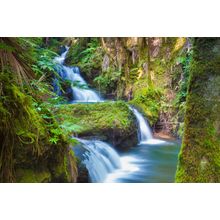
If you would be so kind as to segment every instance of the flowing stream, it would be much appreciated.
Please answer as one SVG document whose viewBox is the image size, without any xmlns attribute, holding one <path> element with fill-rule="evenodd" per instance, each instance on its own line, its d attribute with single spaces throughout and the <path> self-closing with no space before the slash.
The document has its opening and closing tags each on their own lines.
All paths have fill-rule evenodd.
<svg viewBox="0 0 220 220">
<path fill-rule="evenodd" d="M 181 145 L 175 141 L 167 141 L 153 138 L 151 129 L 147 121 L 139 111 L 133 107 L 129 106 L 136 118 L 138 125 L 139 144 L 130 149 L 126 152 L 118 153 L 114 147 L 107 143 L 99 140 L 90 140 L 78 139 L 85 150 L 82 156 L 82 162 L 86 167 L 89 174 L 89 178 L 91 182 L 138 182 L 136 183 L 145 182 L 173 182 L 177 163 L 177 156 Z M 60 76 L 64 79 L 71 81 L 71 87 L 73 98 L 72 103 L 77 102 L 99 102 L 103 101 L 99 95 L 93 90 L 88 87 L 88 85 L 81 75 L 78 67 L 70 67 L 63 65 L 67 53 L 69 48 L 67 46 L 66 49 L 60 56 L 55 58 L 55 60 L 61 67 Z"/>
<path fill-rule="evenodd" d="M 61 55 L 61 56 L 55 58 L 55 62 L 59 64 L 61 67 L 60 75 L 63 79 L 68 80 L 71 82 L 72 96 L 75 98 L 71 101 L 76 102 L 99 102 L 102 100 L 101 99 L 97 93 L 93 90 L 88 88 L 88 85 L 81 75 L 78 67 L 70 67 L 63 65 L 65 58 L 69 48 L 67 46 L 66 49 Z"/>
</svg>

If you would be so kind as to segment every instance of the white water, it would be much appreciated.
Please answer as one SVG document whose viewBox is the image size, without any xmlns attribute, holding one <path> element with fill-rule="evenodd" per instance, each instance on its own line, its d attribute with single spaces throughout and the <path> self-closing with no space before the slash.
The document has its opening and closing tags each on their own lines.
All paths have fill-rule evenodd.
<svg viewBox="0 0 220 220">
<path fill-rule="evenodd" d="M 108 144 L 104 142 L 97 140 L 92 140 L 76 139 L 83 144 L 84 148 L 88 150 L 89 151 L 86 151 L 84 155 L 85 159 L 83 161 L 89 173 L 89 175 L 91 182 L 104 182 L 108 174 L 113 172 L 116 170 L 121 168 L 121 162 L 120 157 L 116 151 Z"/>
<path fill-rule="evenodd" d="M 97 102 L 102 100 L 100 98 L 93 90 L 89 89 L 87 84 L 80 74 L 79 68 L 77 67 L 70 67 L 64 66 L 63 68 L 66 74 L 66 79 L 67 79 L 77 84 L 77 86 L 73 85 L 72 86 L 74 101 L 83 102 Z"/>
<path fill-rule="evenodd" d="M 120 178 L 126 177 L 139 170 L 139 167 L 134 163 L 141 160 L 131 156 L 124 156 L 120 157 L 118 153 L 112 148 L 112 146 L 102 141 L 96 140 L 86 140 L 77 138 L 78 141 L 82 143 L 84 148 L 87 150 L 84 154 L 83 162 L 88 170 L 91 183 L 92 182 L 116 182 Z"/>
<path fill-rule="evenodd" d="M 139 139 L 139 144 L 156 144 L 165 143 L 165 141 L 153 138 L 152 132 L 150 127 L 147 121 L 140 112 L 136 111 L 138 110 L 133 107 L 130 107 L 130 108 L 134 114 L 137 120 L 138 124 L 140 140 Z"/>
<path fill-rule="evenodd" d="M 62 65 L 63 64 L 69 49 L 69 47 L 67 46 L 65 46 L 65 50 L 66 49 L 60 56 L 56 57 L 55 57 L 54 61 L 57 63 Z"/>
<path fill-rule="evenodd" d="M 80 71 L 78 67 L 70 67 L 63 65 L 65 59 L 69 48 L 67 46 L 66 49 L 60 56 L 55 58 L 54 61 L 61 65 L 63 71 L 65 76 L 64 79 L 66 79 L 72 82 L 71 89 L 72 87 L 72 93 L 74 98 L 75 99 L 71 101 L 80 102 L 97 102 L 101 101 L 101 99 L 98 94 L 94 91 L 88 88 L 88 85 L 82 77 L 80 73 Z"/>
<path fill-rule="evenodd" d="M 120 179 L 125 178 L 130 176 L 136 172 L 140 170 L 140 168 L 137 163 L 138 161 L 140 164 L 141 160 L 141 159 L 137 157 L 131 156 L 122 156 L 121 158 L 120 156 L 121 165 L 120 169 L 117 169 L 112 172 L 108 174 L 104 182 L 109 183 L 119 182 L 117 181 Z"/>
<path fill-rule="evenodd" d="M 147 122 L 144 118 L 137 110 L 138 109 L 136 109 L 132 107 L 129 108 L 133 111 L 133 112 L 138 122 L 139 131 L 140 135 L 140 142 L 146 142 L 148 140 L 153 138 L 152 133 L 150 127 Z"/>
</svg>

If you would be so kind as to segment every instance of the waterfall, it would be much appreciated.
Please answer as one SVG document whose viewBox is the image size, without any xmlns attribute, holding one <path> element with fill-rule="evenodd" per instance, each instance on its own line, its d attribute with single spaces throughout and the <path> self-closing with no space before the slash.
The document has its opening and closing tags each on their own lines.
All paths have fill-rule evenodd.
<svg viewBox="0 0 220 220">
<path fill-rule="evenodd" d="M 151 129 L 147 121 L 139 111 L 133 107 L 130 106 L 130 108 L 134 114 L 136 118 L 138 123 L 139 137 L 139 144 L 158 144 L 166 142 L 161 140 L 157 139 L 154 139 L 152 133 Z"/>
<path fill-rule="evenodd" d="M 152 133 L 150 127 L 148 123 L 141 114 L 141 113 L 138 112 L 136 108 L 130 107 L 130 108 L 134 114 L 137 120 L 139 129 L 140 142 L 146 142 L 148 140 L 153 138 Z"/>
<path fill-rule="evenodd" d="M 82 162 L 86 167 L 88 171 L 90 180 L 92 182 L 120 182 L 120 179 L 127 177 L 140 170 L 140 169 L 136 163 L 142 160 L 134 156 L 121 156 L 108 144 L 102 141 L 96 140 L 85 140 L 80 138 L 76 138 L 83 146 L 87 150 L 83 153 Z"/>
<path fill-rule="evenodd" d="M 134 152 L 130 154 L 121 154 L 119 155 L 111 145 L 105 142 L 97 140 L 86 140 L 78 138 L 75 138 L 82 144 L 83 150 L 81 161 L 85 166 L 88 171 L 89 178 L 91 182 L 145 182 L 150 181 L 154 173 L 149 170 L 149 166 L 154 165 L 154 160 L 152 163 L 150 152 L 154 149 L 151 145 L 163 145 L 167 142 L 158 139 L 154 139 L 152 133 L 151 129 L 147 121 L 138 110 L 130 106 L 131 109 L 137 120 L 138 125 L 139 141 L 140 146 L 133 149 Z M 69 48 L 65 46 L 65 51 L 60 56 L 55 58 L 54 61 L 58 64 L 60 77 L 65 80 L 69 80 L 71 83 L 71 89 L 73 97 L 74 97 L 73 102 L 100 102 L 101 99 L 96 92 L 88 88 L 88 85 L 81 75 L 80 71 L 78 67 L 70 67 L 63 65 L 66 56 Z M 59 86 L 58 79 L 54 79 L 54 87 L 60 96 L 61 92 Z M 158 165 L 158 160 L 155 158 L 155 164 Z"/>
<path fill-rule="evenodd" d="M 60 56 L 56 57 L 55 57 L 54 61 L 57 63 L 62 65 L 63 64 L 69 49 L 69 47 L 67 46 L 65 46 L 65 50 Z"/>
<path fill-rule="evenodd" d="M 109 173 L 111 173 L 120 168 L 121 166 L 120 156 L 118 154 L 110 145 L 102 141 L 96 140 L 86 140 L 77 138 L 78 141 L 82 143 L 84 148 L 87 150 L 84 154 L 83 157 L 84 157 L 83 162 L 85 165 L 89 173 L 89 175 L 91 182 L 104 182 Z"/>
<path fill-rule="evenodd" d="M 59 76 L 65 80 L 69 80 L 71 83 L 72 94 L 74 98 L 74 99 L 70 101 L 76 102 L 99 102 L 102 100 L 101 99 L 98 94 L 94 91 L 88 88 L 88 85 L 82 77 L 80 71 L 78 67 L 70 67 L 63 65 L 65 59 L 68 51 L 70 49 L 66 45 L 65 50 L 60 56 L 55 58 L 54 61 L 59 64 L 61 68 L 59 71 Z M 54 86 L 58 92 L 59 94 L 60 92 L 58 88 L 57 90 L 56 82 L 56 78 L 54 81 Z"/>
<path fill-rule="evenodd" d="M 74 101 L 83 102 L 96 102 L 101 101 L 100 97 L 96 94 L 97 93 L 90 89 L 89 89 L 87 84 L 80 74 L 80 71 L 78 67 L 70 67 L 64 66 L 63 68 L 66 74 L 66 79 L 70 80 L 72 83 L 72 89 L 73 93 Z"/>
</svg>

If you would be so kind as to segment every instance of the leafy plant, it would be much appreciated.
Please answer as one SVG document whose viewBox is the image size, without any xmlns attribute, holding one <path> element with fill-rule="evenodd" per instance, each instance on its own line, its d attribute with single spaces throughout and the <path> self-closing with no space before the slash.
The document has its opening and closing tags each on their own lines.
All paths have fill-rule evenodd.
<svg viewBox="0 0 220 220">
<path fill-rule="evenodd" d="M 189 79 L 190 64 L 192 60 L 192 50 L 191 50 L 185 55 L 187 56 L 184 56 L 177 58 L 177 62 L 180 64 L 181 64 L 183 71 L 183 76 L 181 80 L 179 82 L 179 88 L 180 88 L 177 94 L 175 101 L 174 100 L 175 105 L 177 105 L 181 103 L 186 101 L 187 92 L 189 81 L 188 83 Z"/>
<path fill-rule="evenodd" d="M 152 85 L 150 86 L 145 86 L 134 91 L 134 96 L 130 103 L 134 105 L 144 112 L 148 117 L 151 123 L 151 124 L 155 123 L 158 118 L 161 105 L 161 100 L 163 92 L 161 88 L 158 88 Z"/>
<path fill-rule="evenodd" d="M 108 71 L 105 72 L 98 76 L 99 77 L 94 78 L 94 83 L 97 84 L 99 89 L 104 93 L 106 93 L 111 92 L 115 90 L 117 86 L 117 82 L 119 81 L 122 74 L 122 72 L 120 71 L 113 70 L 109 68 Z"/>
</svg>

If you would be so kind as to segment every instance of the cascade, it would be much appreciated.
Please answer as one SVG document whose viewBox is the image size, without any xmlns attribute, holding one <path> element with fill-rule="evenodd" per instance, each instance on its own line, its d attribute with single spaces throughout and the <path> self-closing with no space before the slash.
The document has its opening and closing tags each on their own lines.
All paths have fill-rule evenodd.
<svg viewBox="0 0 220 220">
<path fill-rule="evenodd" d="M 97 93 L 93 90 L 89 88 L 87 83 L 86 82 L 82 77 L 80 71 L 78 67 L 70 67 L 66 66 L 63 64 L 67 54 L 69 48 L 67 47 L 65 47 L 66 50 L 58 57 L 57 57 L 53 60 L 60 66 L 59 71 L 59 76 L 65 80 L 69 80 L 71 82 L 71 86 L 73 98 L 72 102 L 99 102 L 102 100 L 101 99 Z M 59 91 L 60 92 L 56 85 L 54 85 L 54 86 L 60 95 Z M 54 84 L 56 84 L 56 80 L 55 78 Z"/>
<path fill-rule="evenodd" d="M 103 182 L 109 173 L 111 173 L 120 168 L 121 166 L 120 156 L 118 154 L 110 145 L 102 141 L 96 140 L 86 140 L 77 138 L 77 140 L 83 144 L 83 147 L 87 150 L 84 154 L 83 157 L 83 162 L 85 165 L 89 173 L 89 175 L 91 182 Z"/>
<path fill-rule="evenodd" d="M 136 118 L 138 123 L 139 141 L 140 144 L 156 144 L 165 143 L 165 141 L 153 138 L 152 132 L 150 127 L 147 121 L 139 111 L 133 107 L 130 106 L 130 108 L 134 114 Z"/>
<path fill-rule="evenodd" d="M 155 178 L 150 170 L 148 170 L 149 164 L 154 163 L 149 159 L 143 158 L 143 156 L 148 157 L 150 152 L 148 148 L 152 145 L 164 145 L 168 142 L 153 138 L 151 129 L 147 121 L 139 111 L 133 107 L 129 106 L 135 116 L 138 124 L 139 142 L 140 146 L 136 147 L 133 153 L 129 155 L 119 155 L 111 145 L 105 142 L 98 140 L 85 140 L 80 138 L 76 138 L 82 145 L 85 150 L 81 159 L 83 163 L 88 171 L 90 182 L 142 182 L 153 181 Z M 71 88 L 73 96 L 73 100 L 70 102 L 101 102 L 102 100 L 96 92 L 88 87 L 88 85 L 81 75 L 80 71 L 78 67 L 68 67 L 63 64 L 69 48 L 65 46 L 65 51 L 53 60 L 57 63 L 61 70 L 59 72 L 61 78 L 71 81 Z M 54 88 L 57 89 L 59 96 L 60 94 L 59 85 L 54 80 Z M 173 178 L 168 176 L 168 181 Z M 157 159 L 156 161 L 158 165 Z"/>
</svg>

